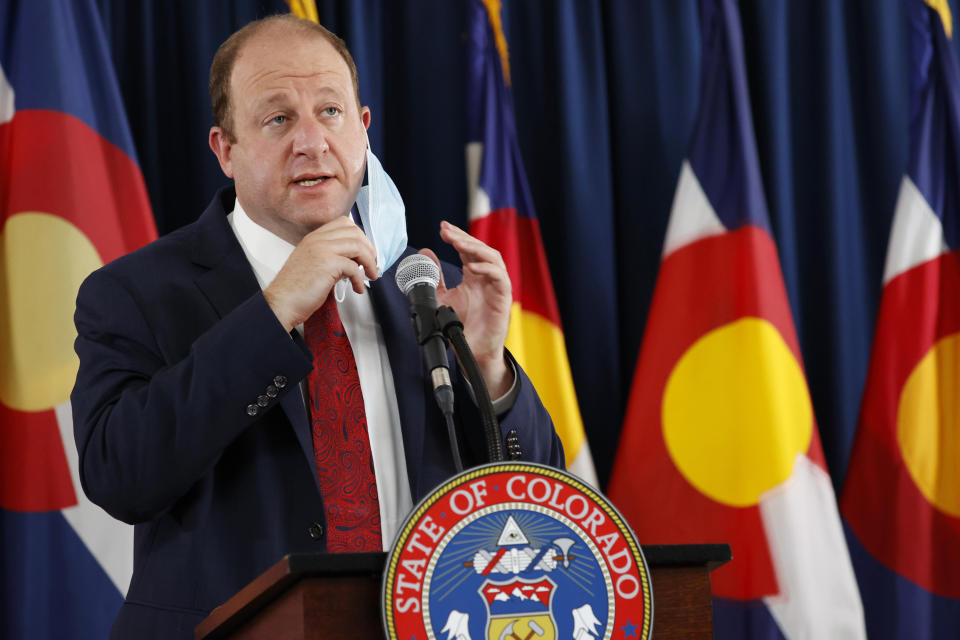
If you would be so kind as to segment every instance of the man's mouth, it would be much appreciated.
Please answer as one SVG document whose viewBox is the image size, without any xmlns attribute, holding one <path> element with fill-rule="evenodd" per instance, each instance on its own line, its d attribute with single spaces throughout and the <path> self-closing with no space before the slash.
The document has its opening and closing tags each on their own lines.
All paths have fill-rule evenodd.
<svg viewBox="0 0 960 640">
<path fill-rule="evenodd" d="M 319 177 L 303 178 L 294 181 L 297 184 L 306 187 L 310 187 L 324 182 L 329 179 L 329 176 L 317 176 Z"/>
</svg>

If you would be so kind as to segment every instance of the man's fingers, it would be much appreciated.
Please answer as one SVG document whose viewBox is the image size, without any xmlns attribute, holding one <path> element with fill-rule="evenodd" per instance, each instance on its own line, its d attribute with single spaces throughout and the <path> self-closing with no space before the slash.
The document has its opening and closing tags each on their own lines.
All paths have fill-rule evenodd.
<svg viewBox="0 0 960 640">
<path fill-rule="evenodd" d="M 350 277 L 353 272 L 359 273 L 359 266 L 362 266 L 368 278 L 375 279 L 379 276 L 376 263 L 376 254 L 372 247 L 367 244 L 359 243 L 355 240 L 351 239 L 326 244 L 323 249 L 333 255 L 350 261 L 352 265 Z"/>
<path fill-rule="evenodd" d="M 340 228 L 340 227 L 347 228 L 352 228 L 359 229 L 359 227 L 350 216 L 345 215 L 343 216 L 339 216 L 315 229 L 312 233 L 319 231 Z"/>
<path fill-rule="evenodd" d="M 354 225 L 353 228 L 341 228 L 328 230 L 324 228 L 318 229 L 328 232 L 315 235 L 310 234 L 305 240 L 310 245 L 310 249 L 322 261 L 322 256 L 331 254 L 351 259 L 357 264 L 362 265 L 368 278 L 376 279 L 379 275 L 376 263 L 376 252 L 370 240 Z"/>
<path fill-rule="evenodd" d="M 472 262 L 464 266 L 464 270 L 468 270 L 477 275 L 486 277 L 492 280 L 509 282 L 509 277 L 507 272 L 502 266 L 486 262 Z"/>
<path fill-rule="evenodd" d="M 458 227 L 444 220 L 441 224 L 441 238 L 453 246 L 458 252 L 464 265 L 476 261 L 487 262 L 503 266 L 504 262 L 500 253 Z"/>
<path fill-rule="evenodd" d="M 354 291 L 359 294 L 364 293 L 365 289 L 364 279 L 359 267 L 351 270 L 352 274 L 347 276 L 350 280 Z"/>
<path fill-rule="evenodd" d="M 439 259 L 435 253 L 430 248 L 424 248 L 419 250 L 419 253 L 428 257 L 436 264 L 439 270 L 440 280 L 438 287 L 438 291 L 445 291 L 446 289 L 442 267 Z"/>
<path fill-rule="evenodd" d="M 378 278 L 379 274 L 376 262 L 376 252 L 372 250 L 360 252 L 357 256 L 351 256 L 356 263 L 363 267 L 364 272 L 369 279 L 374 280 Z"/>
<path fill-rule="evenodd" d="M 505 295 L 512 297 L 512 287 L 508 272 L 501 266 L 485 262 L 474 262 L 465 265 L 464 270 L 484 279 L 495 287 L 497 291 Z"/>
</svg>

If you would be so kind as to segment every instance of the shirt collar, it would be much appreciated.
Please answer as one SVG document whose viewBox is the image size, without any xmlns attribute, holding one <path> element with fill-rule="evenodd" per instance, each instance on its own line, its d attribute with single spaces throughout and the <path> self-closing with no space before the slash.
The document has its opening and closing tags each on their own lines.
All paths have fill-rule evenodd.
<svg viewBox="0 0 960 640">
<path fill-rule="evenodd" d="M 237 198 L 232 213 L 228 216 L 231 226 L 241 245 L 247 258 L 253 269 L 262 288 L 269 286 L 296 247 L 255 222 L 248 216 Z"/>
</svg>

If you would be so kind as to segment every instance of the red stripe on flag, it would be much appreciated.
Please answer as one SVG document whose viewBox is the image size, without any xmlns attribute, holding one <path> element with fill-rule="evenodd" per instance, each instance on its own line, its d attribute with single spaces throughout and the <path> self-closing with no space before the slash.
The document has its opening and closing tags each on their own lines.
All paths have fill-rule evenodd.
<svg viewBox="0 0 960 640">
<path fill-rule="evenodd" d="M 906 468 L 897 436 L 897 419 L 902 390 L 911 373 L 938 340 L 960 331 L 960 255 L 951 253 L 912 268 L 890 281 L 883 292 L 859 425 L 841 501 L 843 513 L 864 547 L 883 564 L 929 591 L 950 598 L 960 598 L 960 581 L 956 576 L 960 564 L 960 518 L 952 517 L 937 508 L 922 494 Z"/>
<path fill-rule="evenodd" d="M 6 145 L 7 153 L 0 162 L 0 221 L 22 211 L 37 211 L 61 216 L 79 228 L 97 249 L 103 262 L 108 262 L 154 239 L 156 234 L 146 190 L 139 168 L 131 158 L 76 117 L 56 111 L 40 110 L 17 111 L 12 121 L 0 126 L 0 147 Z"/>
<path fill-rule="evenodd" d="M 503 208 L 491 212 L 487 215 L 471 222 L 469 233 L 501 252 L 511 280 L 514 301 L 519 302 L 524 310 L 536 313 L 560 327 L 560 316 L 544 251 L 538 219 L 532 217 L 518 216 L 515 208 Z"/>
<path fill-rule="evenodd" d="M 51 410 L 40 412 L 23 412 L 12 409 L 0 403 L 0 507 L 13 511 L 36 512 L 57 510 L 73 505 L 77 502 L 55 413 Z"/>
</svg>

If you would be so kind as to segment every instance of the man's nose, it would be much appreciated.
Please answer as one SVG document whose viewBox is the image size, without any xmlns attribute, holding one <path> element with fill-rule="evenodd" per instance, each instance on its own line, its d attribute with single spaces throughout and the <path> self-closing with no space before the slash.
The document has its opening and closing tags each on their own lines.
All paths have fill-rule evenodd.
<svg viewBox="0 0 960 640">
<path fill-rule="evenodd" d="M 324 126 L 314 118 L 300 118 L 294 129 L 293 146 L 293 154 L 315 157 L 324 153 L 329 149 L 328 132 Z"/>
</svg>

